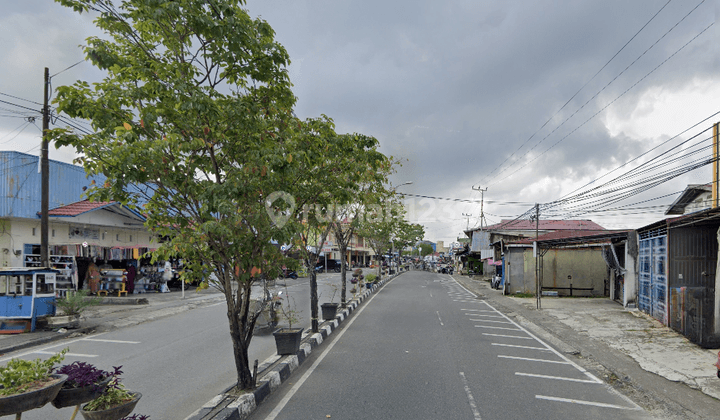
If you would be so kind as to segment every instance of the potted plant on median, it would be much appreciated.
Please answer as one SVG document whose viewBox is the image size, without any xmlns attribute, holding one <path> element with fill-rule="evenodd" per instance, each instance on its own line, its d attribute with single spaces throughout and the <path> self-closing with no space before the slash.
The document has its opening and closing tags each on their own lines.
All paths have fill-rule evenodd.
<svg viewBox="0 0 720 420">
<path fill-rule="evenodd" d="M 293 328 L 293 323 L 297 323 L 300 321 L 299 314 L 295 306 L 294 300 L 288 294 L 285 304 L 280 303 L 279 308 L 283 319 L 287 320 L 289 326 L 280 328 L 273 333 L 276 343 L 277 353 L 280 355 L 297 354 L 301 343 L 303 328 Z M 281 300 L 282 291 L 275 299 Z"/>
<path fill-rule="evenodd" d="M 52 373 L 54 365 L 62 361 L 68 349 L 64 349 L 60 353 L 56 354 L 44 361 L 40 359 L 32 361 L 20 359 L 11 359 L 6 366 L 0 368 L 0 416 L 16 414 L 16 419 L 20 418 L 22 412 L 42 407 L 55 398 L 66 379 L 66 375 Z"/>
<path fill-rule="evenodd" d="M 142 395 L 138 392 L 134 392 L 127 390 L 121 382 L 119 377 L 122 373 L 121 366 L 114 368 L 111 380 L 103 392 L 98 396 L 82 407 L 81 413 L 86 420 L 118 420 L 128 415 L 132 412 Z"/>
<path fill-rule="evenodd" d="M 61 388 L 59 393 L 52 402 L 53 406 L 57 408 L 76 406 L 74 417 L 79 409 L 79 405 L 91 401 L 103 393 L 115 374 L 97 368 L 91 364 L 77 361 L 68 365 L 64 365 L 55 372 L 69 376 Z"/>
<path fill-rule="evenodd" d="M 87 290 L 80 290 L 76 291 L 68 291 L 65 297 L 54 300 L 54 306 L 62 312 L 63 314 L 45 318 L 49 328 L 75 328 L 79 327 L 79 321 L 82 314 L 88 307 L 100 304 L 102 299 L 97 297 L 89 297 Z"/>
<path fill-rule="evenodd" d="M 324 320 L 331 320 L 335 319 L 339 305 L 339 303 L 333 303 L 335 295 L 336 297 L 338 286 L 333 284 L 333 291 L 330 302 L 321 304 L 322 314 Z"/>
<path fill-rule="evenodd" d="M 372 285 L 377 283 L 377 275 L 373 274 L 368 274 L 365 278 L 366 283 L 365 283 L 367 288 L 370 289 L 372 288 Z"/>
</svg>

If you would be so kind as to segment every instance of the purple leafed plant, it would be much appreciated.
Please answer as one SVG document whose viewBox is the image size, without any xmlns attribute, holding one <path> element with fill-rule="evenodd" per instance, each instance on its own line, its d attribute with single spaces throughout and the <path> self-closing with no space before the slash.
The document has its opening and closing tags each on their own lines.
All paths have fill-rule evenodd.
<svg viewBox="0 0 720 420">
<path fill-rule="evenodd" d="M 56 370 L 56 373 L 68 375 L 68 378 L 63 386 L 66 388 L 81 388 L 98 383 L 111 376 L 117 376 L 123 372 L 119 371 L 120 367 L 115 367 L 113 373 L 108 372 L 97 368 L 93 365 L 88 363 L 76 361 L 68 365 L 64 365 Z"/>
</svg>

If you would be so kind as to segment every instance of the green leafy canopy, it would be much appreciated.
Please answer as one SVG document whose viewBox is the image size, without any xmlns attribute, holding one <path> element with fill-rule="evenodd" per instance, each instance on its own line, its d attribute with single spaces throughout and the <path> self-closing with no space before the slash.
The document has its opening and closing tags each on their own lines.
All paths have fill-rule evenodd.
<svg viewBox="0 0 720 420">
<path fill-rule="evenodd" d="M 292 112 L 295 101 L 287 71 L 289 54 L 274 38 L 274 32 L 265 20 L 251 18 L 239 0 L 58 0 L 58 2 L 79 12 L 96 15 L 95 23 L 106 35 L 88 38 L 83 49 L 88 60 L 107 73 L 102 81 L 91 85 L 83 80 L 57 89 L 56 103 L 63 114 L 88 120 L 94 132 L 85 135 L 61 128 L 51 131 L 56 146 L 73 146 L 88 175 L 105 174 L 107 181 L 88 190 L 90 199 L 122 202 L 147 216 L 146 227 L 164 241 L 152 257 L 161 260 L 181 256 L 186 262 L 185 280 L 200 279 L 225 293 L 240 387 L 246 387 L 252 382 L 246 353 L 258 313 L 250 310 L 250 289 L 254 281 L 277 273 L 284 260 L 275 243 L 289 243 L 303 226 L 295 221 L 304 204 L 351 201 L 360 181 L 365 182 L 389 160 L 377 150 L 378 142 L 373 137 L 357 134 L 337 134 L 332 120 L 326 116 L 301 120 Z M 296 205 L 280 200 L 267 202 L 273 192 L 288 192 Z M 271 213 L 285 214 L 292 223 L 278 223 Z"/>
</svg>

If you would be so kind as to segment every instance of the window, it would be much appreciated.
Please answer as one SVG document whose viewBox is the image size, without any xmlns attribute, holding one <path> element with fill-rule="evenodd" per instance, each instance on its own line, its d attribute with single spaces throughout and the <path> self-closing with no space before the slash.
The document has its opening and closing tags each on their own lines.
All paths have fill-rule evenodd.
<svg viewBox="0 0 720 420">
<path fill-rule="evenodd" d="M 54 284 L 46 280 L 46 275 L 42 274 L 37 274 L 36 279 L 36 294 L 54 294 L 55 292 L 54 288 Z"/>
<path fill-rule="evenodd" d="M 36 236 L 36 228 L 32 228 L 32 236 Z"/>
</svg>

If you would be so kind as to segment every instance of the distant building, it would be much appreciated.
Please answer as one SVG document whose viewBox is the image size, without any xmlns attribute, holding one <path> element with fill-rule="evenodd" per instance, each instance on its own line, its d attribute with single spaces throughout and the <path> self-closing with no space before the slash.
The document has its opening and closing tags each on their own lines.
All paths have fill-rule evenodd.
<svg viewBox="0 0 720 420">
<path fill-rule="evenodd" d="M 473 229 L 465 232 L 471 240 L 470 251 L 468 258 L 469 269 L 479 271 L 484 259 L 502 260 L 502 243 L 521 240 L 528 238 L 535 238 L 536 234 L 541 235 L 561 231 L 572 231 L 577 232 L 590 231 L 594 232 L 606 230 L 605 228 L 590 220 L 545 220 L 541 219 L 539 223 L 529 220 L 503 220 L 499 223 L 482 228 Z M 482 267 L 483 273 L 491 276 L 495 267 Z"/>
</svg>

